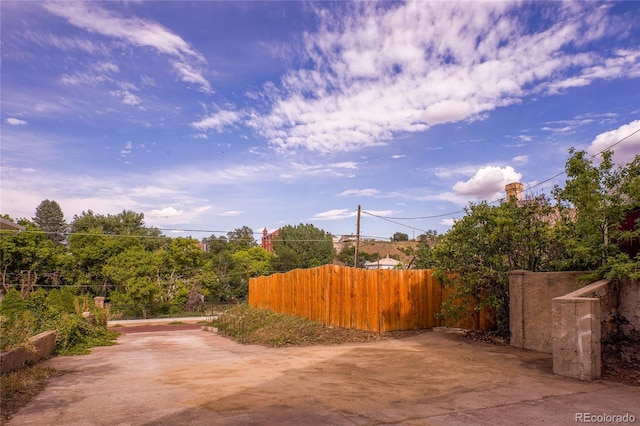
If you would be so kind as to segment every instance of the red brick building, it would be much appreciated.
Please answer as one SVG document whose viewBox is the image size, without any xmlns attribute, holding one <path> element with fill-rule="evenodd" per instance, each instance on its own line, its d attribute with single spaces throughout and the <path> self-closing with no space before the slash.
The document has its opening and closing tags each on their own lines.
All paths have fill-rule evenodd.
<svg viewBox="0 0 640 426">
<path fill-rule="evenodd" d="M 274 252 L 273 245 L 273 237 L 279 235 L 279 230 L 275 230 L 274 232 L 270 233 L 268 232 L 267 228 L 264 228 L 263 232 L 262 243 L 262 247 L 268 252 Z"/>
</svg>

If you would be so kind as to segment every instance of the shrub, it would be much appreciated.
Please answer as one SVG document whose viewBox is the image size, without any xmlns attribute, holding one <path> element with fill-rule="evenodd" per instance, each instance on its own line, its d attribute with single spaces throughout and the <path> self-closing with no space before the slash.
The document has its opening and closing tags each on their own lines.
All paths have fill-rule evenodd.
<svg viewBox="0 0 640 426">
<path fill-rule="evenodd" d="M 28 311 L 17 312 L 9 318 L 0 314 L 0 350 L 3 351 L 18 347 L 22 347 L 28 350 L 33 350 L 33 347 L 29 340 L 30 337 L 34 335 L 36 320 L 32 313 Z"/>
<path fill-rule="evenodd" d="M 9 291 L 0 305 L 0 342 L 3 350 L 19 346 L 29 349 L 29 338 L 43 331 L 53 330 L 57 332 L 55 353 L 69 355 L 87 353 L 90 347 L 108 345 L 117 337 L 117 333 L 110 332 L 106 329 L 108 314 L 106 310 L 95 308 L 88 297 L 84 296 L 75 297 L 67 290 L 60 290 L 55 289 L 49 292 L 39 289 L 23 299 L 17 291 L 13 290 Z M 90 324 L 81 313 L 89 311 L 95 315 L 95 320 Z"/>
<path fill-rule="evenodd" d="M 12 288 L 5 296 L 0 305 L 0 313 L 8 319 L 20 314 L 26 309 L 25 304 L 23 299 L 18 291 Z"/>
</svg>

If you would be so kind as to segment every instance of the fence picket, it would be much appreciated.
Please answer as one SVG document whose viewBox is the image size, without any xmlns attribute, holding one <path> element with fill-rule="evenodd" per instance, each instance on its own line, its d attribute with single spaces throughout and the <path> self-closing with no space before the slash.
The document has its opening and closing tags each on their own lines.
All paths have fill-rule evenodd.
<svg viewBox="0 0 640 426">
<path fill-rule="evenodd" d="M 249 306 L 304 317 L 327 325 L 380 332 L 398 330 L 422 329 L 442 325 L 442 321 L 437 317 L 445 292 L 430 270 L 369 270 L 331 265 L 327 265 L 315 268 L 304 269 L 249 279 Z M 493 326 L 493 317 L 486 312 L 469 312 L 465 319 L 455 325 L 459 327 L 487 330 Z"/>
</svg>

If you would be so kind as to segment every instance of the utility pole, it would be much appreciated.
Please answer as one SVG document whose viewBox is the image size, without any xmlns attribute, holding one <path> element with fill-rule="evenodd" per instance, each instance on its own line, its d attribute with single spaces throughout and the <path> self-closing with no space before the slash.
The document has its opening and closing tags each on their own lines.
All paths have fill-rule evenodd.
<svg viewBox="0 0 640 426">
<path fill-rule="evenodd" d="M 362 206 L 358 205 L 357 214 L 357 224 L 356 241 L 355 250 L 354 263 L 354 267 L 357 268 L 358 266 L 359 249 L 360 237 L 360 225 L 361 211 L 361 207 Z"/>
</svg>

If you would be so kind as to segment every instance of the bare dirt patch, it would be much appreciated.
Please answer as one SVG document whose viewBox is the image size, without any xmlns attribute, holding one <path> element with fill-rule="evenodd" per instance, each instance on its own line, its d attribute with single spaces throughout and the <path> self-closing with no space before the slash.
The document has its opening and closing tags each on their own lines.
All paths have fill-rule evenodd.
<svg viewBox="0 0 640 426">
<path fill-rule="evenodd" d="M 198 425 L 279 424 L 315 425 L 394 424 L 575 424 L 575 413 L 584 411 L 640 414 L 637 408 L 640 388 L 605 382 L 585 383 L 552 374 L 550 355 L 468 340 L 459 334 L 440 329 L 399 339 L 389 338 L 378 342 L 279 348 L 237 343 L 214 333 L 193 330 L 122 334 L 115 346 L 95 348 L 89 356 L 59 357 L 47 361 L 47 365 L 68 373 L 50 380 L 45 390 L 15 414 L 8 425 L 34 424 L 149 425 L 182 424 Z"/>
<path fill-rule="evenodd" d="M 0 376 L 1 401 L 0 412 L 0 423 L 5 424 L 13 414 L 22 407 L 26 406 L 34 396 L 41 392 L 45 387 L 48 379 L 64 374 L 50 367 L 33 366 L 24 368 L 16 371 L 4 374 Z"/>
<path fill-rule="evenodd" d="M 640 386 L 640 361 L 638 353 L 638 342 L 620 341 L 616 343 L 603 345 L 602 354 L 602 379 L 625 384 L 632 386 Z M 509 339 L 490 332 L 472 330 L 464 332 L 465 338 L 470 340 L 504 346 L 509 344 Z"/>
<path fill-rule="evenodd" d="M 640 355 L 637 342 L 630 342 L 622 341 L 616 343 L 603 346 L 602 361 L 602 379 L 623 383 L 632 386 L 640 386 Z"/>
</svg>

